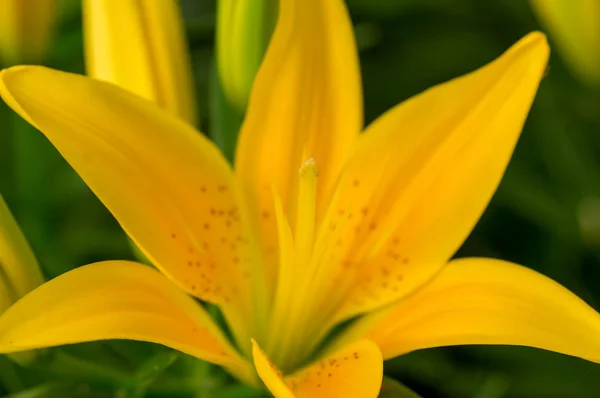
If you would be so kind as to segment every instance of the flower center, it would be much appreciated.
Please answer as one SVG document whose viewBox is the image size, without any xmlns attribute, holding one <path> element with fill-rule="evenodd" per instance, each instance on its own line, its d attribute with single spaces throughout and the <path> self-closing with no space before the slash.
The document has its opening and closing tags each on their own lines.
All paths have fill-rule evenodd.
<svg viewBox="0 0 600 398">
<path fill-rule="evenodd" d="M 294 224 L 292 229 L 277 192 L 273 192 L 279 247 L 278 272 L 269 321 L 263 346 L 270 357 L 281 369 L 287 370 L 306 358 L 311 353 L 302 351 L 302 347 L 309 345 L 302 333 L 311 319 L 311 297 L 315 288 L 312 284 L 315 274 L 319 269 L 313 254 L 315 246 L 315 226 L 318 171 L 315 160 L 310 158 L 301 165 L 297 181 L 295 200 L 292 213 Z"/>
</svg>

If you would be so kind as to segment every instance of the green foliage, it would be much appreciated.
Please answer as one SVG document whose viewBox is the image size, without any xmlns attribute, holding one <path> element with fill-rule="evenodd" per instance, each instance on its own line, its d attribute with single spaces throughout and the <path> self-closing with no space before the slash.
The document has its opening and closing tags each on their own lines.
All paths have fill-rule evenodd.
<svg viewBox="0 0 600 398">
<path fill-rule="evenodd" d="M 421 398 L 418 394 L 411 390 L 409 388 L 397 381 L 388 377 L 384 377 L 379 398 Z"/>
</svg>

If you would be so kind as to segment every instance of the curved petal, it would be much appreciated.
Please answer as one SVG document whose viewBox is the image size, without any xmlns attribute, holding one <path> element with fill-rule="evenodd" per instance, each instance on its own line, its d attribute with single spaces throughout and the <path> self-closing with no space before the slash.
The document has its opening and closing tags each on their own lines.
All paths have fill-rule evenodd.
<svg viewBox="0 0 600 398">
<path fill-rule="evenodd" d="M 240 135 L 236 158 L 236 172 L 243 185 L 256 218 L 256 224 L 262 232 L 264 251 L 268 254 L 269 274 L 274 279 L 276 274 L 277 236 L 271 192 L 271 184 L 282 197 L 285 214 L 293 215 L 292 226 L 295 222 L 294 184 L 302 162 L 312 156 L 320 167 L 319 190 L 319 208 L 323 208 L 341 169 L 349 156 L 362 126 L 362 97 L 356 45 L 348 13 L 342 0 L 287 0 L 280 2 L 279 20 L 270 45 L 254 82 L 246 116 Z"/>
<path fill-rule="evenodd" d="M 259 375 L 267 387 L 276 398 L 344 398 L 349 397 L 362 398 L 377 397 L 380 390 L 383 374 L 383 361 L 380 351 L 375 344 L 367 340 L 361 340 L 348 345 L 335 353 L 324 358 L 288 376 L 283 377 L 281 372 L 268 359 L 257 344 L 253 340 L 253 353 L 255 365 Z"/>
<path fill-rule="evenodd" d="M 539 33 L 532 33 L 521 40 L 495 61 L 469 74 L 432 88 L 392 109 L 373 123 L 359 141 L 357 150 L 345 171 L 337 193 L 337 201 L 330 210 L 331 219 L 327 228 L 334 232 L 323 235 L 337 246 L 333 254 L 324 259 L 321 280 L 328 284 L 334 304 L 342 301 L 342 309 L 333 319 L 339 320 L 388 304 L 411 292 L 433 276 L 449 259 L 467 237 L 483 212 L 499 183 L 517 140 L 545 69 L 549 51 L 545 37 Z"/>
<path fill-rule="evenodd" d="M 8 300 L 0 300 L 4 304 L 0 306 L 0 311 L 6 309 L 9 305 L 35 288 L 43 283 L 44 279 L 42 275 L 37 261 L 25 237 L 13 217 L 1 195 L 0 196 L 0 261 L 1 279 L 5 279 L 3 285 L 5 285 L 2 296 Z"/>
<path fill-rule="evenodd" d="M 358 329 L 367 328 L 366 336 L 378 344 L 386 359 L 411 351 L 424 348 L 453 345 L 494 344 L 530 346 L 574 356 L 600 363 L 600 315 L 575 295 L 554 281 L 528 268 L 499 260 L 471 258 L 452 261 L 428 284 L 422 289 L 382 313 L 368 316 L 359 322 Z"/>
<path fill-rule="evenodd" d="M 190 61 L 186 42 L 182 17 L 177 0 L 115 1 L 111 0 L 85 0 L 82 4 L 84 24 L 87 73 L 92 77 L 111 82 L 155 102 L 160 106 L 192 124 L 197 121 Z"/>
<path fill-rule="evenodd" d="M 0 73 L 0 93 L 10 106 L 44 133 L 113 214 L 136 244 L 151 261 L 189 293 L 202 299 L 226 306 L 236 304 L 244 309 L 249 304 L 247 287 L 250 259 L 247 253 L 249 237 L 244 231 L 240 218 L 242 213 L 230 168 L 215 146 L 187 124 L 143 99 L 107 83 L 76 75 L 39 67 L 14 67 Z"/>
<path fill-rule="evenodd" d="M 275 398 L 295 398 L 295 396 L 284 381 L 282 372 L 269 360 L 266 355 L 258 345 L 254 339 L 252 339 L 252 344 L 253 348 L 252 350 L 254 362 L 258 375 Z"/>
<path fill-rule="evenodd" d="M 203 308 L 157 271 L 145 265 L 124 261 L 110 261 L 88 265 L 66 273 L 44 284 L 20 300 L 0 317 L 0 352 L 8 353 L 37 348 L 108 339 L 127 339 L 151 342 L 165 345 L 191 355 L 223 366 L 239 377 L 252 383 L 253 375 L 247 363 L 241 359 Z"/>
</svg>

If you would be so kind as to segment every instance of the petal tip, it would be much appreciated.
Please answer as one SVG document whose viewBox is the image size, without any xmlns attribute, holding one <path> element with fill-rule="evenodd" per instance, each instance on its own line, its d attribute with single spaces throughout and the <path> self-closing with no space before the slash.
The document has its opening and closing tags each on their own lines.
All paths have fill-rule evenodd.
<svg viewBox="0 0 600 398">
<path fill-rule="evenodd" d="M 550 48 L 547 37 L 545 34 L 539 31 L 533 31 L 525 36 L 520 40 L 522 47 L 527 47 L 534 51 L 538 51 L 547 58 L 550 52 Z"/>
<path fill-rule="evenodd" d="M 261 348 L 260 347 L 254 338 L 251 338 L 252 350 L 252 354 L 255 359 L 258 356 L 264 355 Z"/>
<path fill-rule="evenodd" d="M 544 75 L 546 70 L 550 53 L 550 49 L 546 35 L 539 31 L 533 31 L 523 37 L 503 54 L 498 60 L 502 59 L 509 64 L 516 65 L 529 70 L 539 79 Z"/>
<path fill-rule="evenodd" d="M 16 80 L 26 72 L 36 69 L 49 69 L 41 66 L 20 65 L 0 70 L 0 96 L 5 103 L 28 122 L 37 128 L 37 126 L 22 107 L 18 98 L 15 94 L 18 90 L 19 82 Z M 13 85 L 14 82 L 17 86 Z"/>
<path fill-rule="evenodd" d="M 35 69 L 47 69 L 41 66 L 23 65 L 16 65 L 18 66 L 14 66 L 0 70 L 0 81 L 2 84 L 2 86 L 5 86 L 5 79 L 10 76 L 15 74 L 24 72 L 29 71 Z"/>
<path fill-rule="evenodd" d="M 529 41 L 546 45 L 548 44 L 548 41 L 546 36 L 543 32 L 539 31 L 533 31 L 524 36 L 524 40 L 528 40 Z"/>
</svg>

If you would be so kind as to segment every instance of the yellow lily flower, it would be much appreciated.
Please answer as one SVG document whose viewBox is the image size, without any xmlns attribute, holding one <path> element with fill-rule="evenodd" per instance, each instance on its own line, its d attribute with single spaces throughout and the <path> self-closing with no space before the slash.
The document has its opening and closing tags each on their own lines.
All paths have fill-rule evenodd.
<svg viewBox="0 0 600 398">
<path fill-rule="evenodd" d="M 177 0 L 116 1 L 112 0 L 84 0 L 82 4 L 87 74 L 92 77 L 111 82 L 154 102 L 192 124 L 197 124 L 197 114 L 191 66 L 182 18 Z"/>
<path fill-rule="evenodd" d="M 40 62 L 46 54 L 50 45 L 57 13 L 57 0 L 1 0 L 0 5 L 0 58 L 10 65 L 19 63 Z"/>
<path fill-rule="evenodd" d="M 561 0 L 531 0 L 532 7 L 543 25 L 548 29 L 558 48 L 563 54 L 567 63 L 571 68 L 576 76 L 589 83 L 596 85 L 600 84 L 600 3 L 596 0 L 579 0 L 575 1 Z"/>
<path fill-rule="evenodd" d="M 0 353 L 103 339 L 131 339 L 159 343 L 222 366 L 247 383 L 257 383 L 256 373 L 276 397 L 377 397 L 382 377 L 382 359 L 422 348 L 453 344 L 513 344 L 537 347 L 600 362 L 600 315 L 566 289 L 525 267 L 490 259 L 449 260 L 479 219 L 503 175 L 546 66 L 549 50 L 543 34 L 531 33 L 493 62 L 469 74 L 433 88 L 393 108 L 362 132 L 362 97 L 357 53 L 349 16 L 342 0 L 281 1 L 279 22 L 264 61 L 255 80 L 233 170 L 214 145 L 186 123 L 146 101 L 105 82 L 40 67 L 14 67 L 0 73 L 0 94 L 13 109 L 44 133 L 93 190 L 159 271 L 134 262 L 110 261 L 84 266 L 54 279 L 27 295 L 0 317 Z M 231 342 L 192 296 L 219 306 L 233 335 Z M 361 318 L 322 349 L 318 348 L 336 325 L 355 317 Z"/>
</svg>

